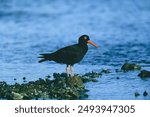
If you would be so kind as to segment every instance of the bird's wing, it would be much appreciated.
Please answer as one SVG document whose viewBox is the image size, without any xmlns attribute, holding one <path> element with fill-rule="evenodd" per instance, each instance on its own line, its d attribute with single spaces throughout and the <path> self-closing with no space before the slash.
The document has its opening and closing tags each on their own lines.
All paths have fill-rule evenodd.
<svg viewBox="0 0 150 117">
<path fill-rule="evenodd" d="M 57 58 L 58 62 L 65 63 L 73 63 L 77 61 L 76 59 L 79 57 L 80 50 L 78 45 L 76 44 L 74 45 L 65 47 L 55 52 L 57 57 L 56 60 Z"/>
</svg>

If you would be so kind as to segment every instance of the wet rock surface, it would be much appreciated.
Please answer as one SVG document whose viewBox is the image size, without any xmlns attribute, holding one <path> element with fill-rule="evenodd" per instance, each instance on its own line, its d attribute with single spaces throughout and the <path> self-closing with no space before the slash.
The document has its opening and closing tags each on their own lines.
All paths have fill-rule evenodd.
<svg viewBox="0 0 150 117">
<path fill-rule="evenodd" d="M 150 77 L 150 71 L 144 70 L 142 70 L 138 75 L 139 77 L 144 78 Z"/>
<path fill-rule="evenodd" d="M 90 72 L 85 74 L 81 76 L 78 77 L 81 77 L 83 82 L 85 83 L 86 82 L 98 82 L 96 78 L 100 77 L 102 74 L 98 72 Z"/>
<path fill-rule="evenodd" d="M 3 99 L 18 100 L 41 99 L 82 99 L 87 97 L 89 96 L 85 93 L 88 91 L 85 87 L 84 83 L 86 82 L 90 82 L 90 81 L 94 82 L 98 81 L 95 79 L 100 76 L 100 73 L 94 72 L 90 72 L 81 76 L 77 75 L 74 76 L 76 77 L 66 77 L 68 76 L 64 73 L 60 74 L 58 73 L 54 73 L 53 75 L 54 79 L 50 79 L 50 75 L 48 78 L 46 75 L 45 79 L 39 78 L 39 79 L 35 81 L 31 81 L 27 83 L 20 84 L 16 83 L 14 85 L 10 85 L 5 82 L 0 82 L 0 98 Z M 23 80 L 25 80 L 24 77 Z"/>
<path fill-rule="evenodd" d="M 121 68 L 121 70 L 125 71 L 125 72 L 133 70 L 140 70 L 141 68 L 142 67 L 133 63 L 125 63 Z"/>
</svg>

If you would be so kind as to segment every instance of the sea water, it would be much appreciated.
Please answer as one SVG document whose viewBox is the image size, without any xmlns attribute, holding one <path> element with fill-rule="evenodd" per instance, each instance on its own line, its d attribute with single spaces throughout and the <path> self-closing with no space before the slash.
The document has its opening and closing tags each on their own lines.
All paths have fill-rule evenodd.
<svg viewBox="0 0 150 117">
<path fill-rule="evenodd" d="M 98 82 L 94 83 L 87 83 L 85 88 L 89 89 L 89 97 L 86 99 L 150 99 L 150 95 L 143 97 L 142 92 L 146 91 L 150 94 L 150 79 L 142 80 L 137 76 L 140 71 L 131 71 L 126 73 L 122 72 L 117 73 L 115 70 L 120 68 L 126 62 L 138 64 L 145 70 L 150 70 L 150 0 L 75 0 L 0 0 L 0 81 L 5 81 L 11 84 L 16 82 L 21 83 L 23 82 L 22 78 L 26 77 L 28 81 L 33 81 L 39 78 L 43 78 L 48 75 L 52 75 L 55 71 L 60 73 L 65 72 L 65 65 L 61 65 L 53 62 L 38 63 L 38 57 L 40 53 L 53 52 L 62 47 L 77 43 L 79 37 L 83 34 L 89 35 L 90 39 L 100 47 L 96 49 L 89 44 L 89 51 L 80 63 L 74 65 L 74 69 L 75 73 L 82 74 L 92 71 L 99 71 L 103 69 L 110 69 L 111 73 L 102 75 L 102 77 L 98 78 Z M 138 97 L 133 96 L 136 91 L 142 94 Z"/>
</svg>

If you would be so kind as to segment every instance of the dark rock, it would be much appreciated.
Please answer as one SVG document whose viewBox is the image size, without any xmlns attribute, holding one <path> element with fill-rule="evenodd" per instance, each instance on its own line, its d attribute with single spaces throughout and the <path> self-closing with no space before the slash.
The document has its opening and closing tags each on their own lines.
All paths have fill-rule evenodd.
<svg viewBox="0 0 150 117">
<path fill-rule="evenodd" d="M 95 78 L 97 78 L 101 76 L 103 74 L 96 72 L 92 72 L 94 71 L 87 73 L 81 76 L 82 77 Z"/>
<path fill-rule="evenodd" d="M 57 73 L 53 73 L 53 77 L 56 78 L 67 77 L 67 74 L 65 73 L 60 73 L 62 74 Z"/>
<path fill-rule="evenodd" d="M 26 80 L 26 77 L 23 77 L 23 80 Z"/>
<path fill-rule="evenodd" d="M 118 76 L 116 79 L 120 79 Z"/>
<path fill-rule="evenodd" d="M 135 97 L 141 96 L 140 95 L 140 93 L 136 92 L 135 91 L 135 95 L 134 93 Z"/>
<path fill-rule="evenodd" d="M 48 75 L 45 77 L 49 79 L 49 78 L 52 76 Z"/>
<path fill-rule="evenodd" d="M 144 78 L 150 77 L 150 71 L 144 70 L 142 70 L 138 75 L 139 77 Z"/>
<path fill-rule="evenodd" d="M 148 94 L 145 90 L 143 93 L 143 96 L 147 96 Z"/>
<path fill-rule="evenodd" d="M 84 92 L 89 92 L 89 90 L 87 89 L 85 89 Z"/>
<path fill-rule="evenodd" d="M 111 73 L 111 70 L 109 69 L 101 69 L 103 70 L 99 73 L 107 73 L 105 74 L 110 73 Z"/>
<path fill-rule="evenodd" d="M 121 72 L 121 70 L 119 69 L 115 69 L 116 72 Z"/>
<path fill-rule="evenodd" d="M 29 100 L 33 98 L 31 97 L 26 94 L 24 94 L 23 99 L 24 100 Z"/>
<path fill-rule="evenodd" d="M 98 82 L 98 80 L 96 79 L 91 79 L 92 82 Z"/>
<path fill-rule="evenodd" d="M 90 82 L 97 82 L 99 81 L 95 78 L 99 78 L 102 74 L 97 72 L 92 72 L 94 71 L 87 73 L 81 76 L 78 76 L 82 79 L 83 83 Z"/>
<path fill-rule="evenodd" d="M 140 70 L 142 68 L 138 65 L 129 63 L 125 63 L 121 68 L 121 70 L 122 70 L 126 72 L 132 70 Z"/>
<path fill-rule="evenodd" d="M 2 98 L 4 98 L 5 100 L 5 98 L 9 100 L 13 100 L 13 95 L 11 91 L 9 90 L 5 92 L 3 96 L 2 94 Z"/>
<path fill-rule="evenodd" d="M 83 83 L 90 82 L 98 82 L 98 80 L 94 78 L 84 77 L 82 77 L 82 79 Z"/>
</svg>

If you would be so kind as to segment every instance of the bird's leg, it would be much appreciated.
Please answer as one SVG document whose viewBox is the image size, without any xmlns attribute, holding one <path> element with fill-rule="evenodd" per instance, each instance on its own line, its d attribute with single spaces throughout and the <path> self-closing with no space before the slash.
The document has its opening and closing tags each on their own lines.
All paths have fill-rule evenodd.
<svg viewBox="0 0 150 117">
<path fill-rule="evenodd" d="M 66 72 L 68 77 L 69 77 L 68 68 L 68 64 L 66 67 Z"/>
<path fill-rule="evenodd" d="M 70 65 L 70 69 L 72 77 L 74 77 L 74 74 L 73 67 L 74 66 Z"/>
</svg>

